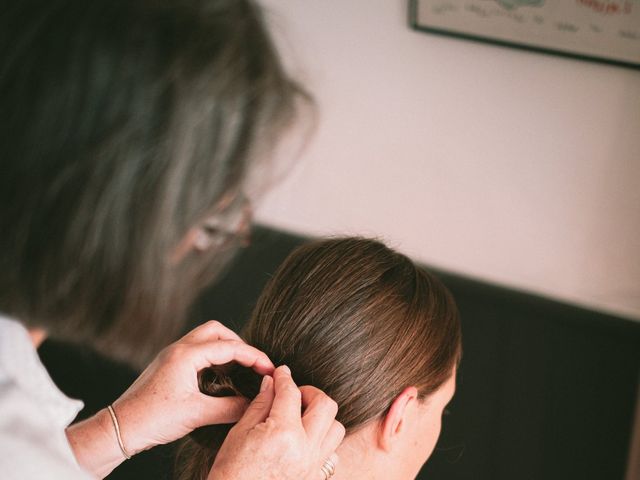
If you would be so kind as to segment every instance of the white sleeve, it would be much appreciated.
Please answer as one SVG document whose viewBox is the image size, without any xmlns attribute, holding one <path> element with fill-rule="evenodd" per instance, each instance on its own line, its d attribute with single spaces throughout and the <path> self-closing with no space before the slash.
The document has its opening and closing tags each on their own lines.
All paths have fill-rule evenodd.
<svg viewBox="0 0 640 480">
<path fill-rule="evenodd" d="M 10 381 L 0 381 L 0 475 L 3 480 L 54 479 L 75 480 L 86 480 L 92 477 L 80 469 L 75 460 L 64 430 L 52 425 L 34 400 L 26 395 Z"/>
</svg>

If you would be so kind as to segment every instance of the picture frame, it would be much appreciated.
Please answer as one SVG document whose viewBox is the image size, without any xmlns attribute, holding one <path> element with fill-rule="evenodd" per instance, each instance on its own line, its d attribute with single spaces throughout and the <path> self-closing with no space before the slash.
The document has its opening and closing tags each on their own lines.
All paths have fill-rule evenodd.
<svg viewBox="0 0 640 480">
<path fill-rule="evenodd" d="M 581 59 L 601 62 L 640 70 L 640 0 L 409 0 L 409 20 L 412 27 L 416 30 L 505 46 Z"/>
</svg>

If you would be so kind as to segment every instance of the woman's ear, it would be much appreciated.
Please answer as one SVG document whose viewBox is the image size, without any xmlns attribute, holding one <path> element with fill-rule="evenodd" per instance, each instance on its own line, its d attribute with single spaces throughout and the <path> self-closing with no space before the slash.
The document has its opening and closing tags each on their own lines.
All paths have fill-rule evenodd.
<svg viewBox="0 0 640 480">
<path fill-rule="evenodd" d="M 392 403 L 386 415 L 382 420 L 378 433 L 378 447 L 387 452 L 391 450 L 399 438 L 399 436 L 404 430 L 407 424 L 409 409 L 413 407 L 417 401 L 418 392 L 416 388 L 412 386 L 404 389 Z"/>
</svg>

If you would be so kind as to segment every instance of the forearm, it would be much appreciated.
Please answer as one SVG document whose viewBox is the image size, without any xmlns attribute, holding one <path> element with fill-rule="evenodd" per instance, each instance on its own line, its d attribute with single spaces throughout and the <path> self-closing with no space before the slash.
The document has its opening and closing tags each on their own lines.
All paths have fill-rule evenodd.
<svg viewBox="0 0 640 480">
<path fill-rule="evenodd" d="M 87 472 L 99 478 L 103 478 L 116 468 L 125 458 L 119 446 L 113 425 L 108 411 L 104 409 L 99 411 L 96 415 L 71 426 L 66 429 L 67 438 L 79 465 Z"/>
</svg>

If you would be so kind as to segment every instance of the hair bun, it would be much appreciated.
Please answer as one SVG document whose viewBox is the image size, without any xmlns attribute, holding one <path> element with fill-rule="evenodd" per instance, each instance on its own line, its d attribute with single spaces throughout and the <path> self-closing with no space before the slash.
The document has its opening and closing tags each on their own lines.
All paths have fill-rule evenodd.
<svg viewBox="0 0 640 480">
<path fill-rule="evenodd" d="M 220 367 L 211 367 L 203 370 L 198 373 L 198 385 L 201 392 L 209 396 L 218 397 L 224 397 L 240 395 L 231 378 L 224 368 Z"/>
<path fill-rule="evenodd" d="M 241 396 L 253 400 L 259 392 L 262 376 L 250 369 L 234 363 L 221 366 L 211 367 L 204 369 L 198 373 L 198 383 L 200 391 L 208 396 L 219 397 Z M 196 429 L 189 435 L 193 440 L 205 448 L 210 448 L 214 445 L 220 445 L 233 425 L 208 425 Z"/>
<path fill-rule="evenodd" d="M 231 363 L 221 366 L 214 366 L 201 370 L 198 375 L 198 383 L 200 391 L 207 395 L 215 397 L 242 396 L 251 399 L 255 398 L 259 392 L 260 385 L 263 377 L 255 372 L 250 368 L 244 367 L 235 363 Z"/>
</svg>

